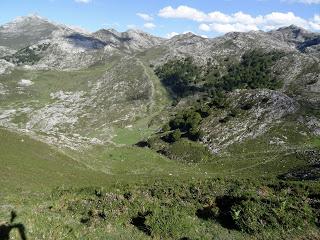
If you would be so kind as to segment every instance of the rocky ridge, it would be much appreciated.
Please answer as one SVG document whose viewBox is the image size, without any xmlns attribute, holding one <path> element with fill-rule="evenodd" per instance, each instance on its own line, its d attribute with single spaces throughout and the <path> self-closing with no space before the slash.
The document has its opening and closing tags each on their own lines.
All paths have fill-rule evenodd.
<svg viewBox="0 0 320 240">
<path fill-rule="evenodd" d="M 4 101 L 0 106 L 0 126 L 40 134 L 41 138 L 53 144 L 76 149 L 88 144 L 110 142 L 114 134 L 112 126 L 132 124 L 136 118 L 152 114 L 160 108 L 158 99 L 164 97 L 156 94 L 159 90 L 152 68 L 174 58 L 192 56 L 198 65 L 205 65 L 210 59 L 215 67 L 223 72 L 229 65 L 238 61 L 245 52 L 254 49 L 261 49 L 266 52 L 278 50 L 286 54 L 275 64 L 272 70 L 284 83 L 283 88 L 277 91 L 263 90 L 239 90 L 230 95 L 230 104 L 235 108 L 241 108 L 241 102 L 252 102 L 252 107 L 247 110 L 241 110 L 241 119 L 232 119 L 227 122 L 222 121 L 229 113 L 222 111 L 218 114 L 207 119 L 201 126 L 206 133 L 203 142 L 214 152 L 218 152 L 235 143 L 262 135 L 273 126 L 282 122 L 287 115 L 298 114 L 304 109 L 313 110 L 299 118 L 299 122 L 309 128 L 312 134 L 319 135 L 319 115 L 312 113 L 319 111 L 320 99 L 319 34 L 309 32 L 303 29 L 291 26 L 268 32 L 254 31 L 243 33 L 230 33 L 214 39 L 205 38 L 189 33 L 176 36 L 170 39 L 158 38 L 138 30 L 131 30 L 121 33 L 111 29 L 102 29 L 94 33 L 80 32 L 67 26 L 56 24 L 37 16 L 29 16 L 0 27 L 0 98 Z M 65 72 L 71 76 L 88 72 L 88 78 L 78 83 L 76 77 L 73 84 L 62 81 L 73 86 L 53 84 L 48 92 L 43 90 L 45 70 L 59 75 Z M 19 86 L 18 82 L 23 79 L 33 82 L 31 86 Z M 17 75 L 20 70 L 23 75 Z M 97 74 L 96 78 L 90 77 Z"/>
</svg>

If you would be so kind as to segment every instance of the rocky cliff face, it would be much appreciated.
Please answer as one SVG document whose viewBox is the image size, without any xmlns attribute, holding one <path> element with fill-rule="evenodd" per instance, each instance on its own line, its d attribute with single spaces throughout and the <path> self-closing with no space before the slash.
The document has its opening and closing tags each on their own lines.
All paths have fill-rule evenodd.
<svg viewBox="0 0 320 240">
<path fill-rule="evenodd" d="M 311 134 L 319 135 L 320 87 L 320 34 L 311 32 L 292 26 L 269 32 L 255 31 L 243 33 L 230 33 L 214 39 L 208 39 L 189 33 L 176 36 L 170 39 L 162 39 L 137 30 L 120 33 L 112 29 L 103 29 L 93 33 L 78 32 L 68 27 L 54 23 L 36 16 L 28 16 L 0 27 L 0 125 L 17 130 L 22 130 L 35 135 L 46 141 L 60 146 L 65 145 L 72 148 L 79 148 L 86 144 L 109 142 L 112 138 L 114 126 L 129 126 L 139 118 L 154 114 L 164 107 L 163 103 L 167 97 L 161 90 L 161 85 L 150 66 L 162 64 L 170 59 L 192 56 L 199 66 L 206 65 L 209 60 L 223 74 L 230 65 L 239 62 L 242 55 L 249 50 L 260 49 L 265 52 L 282 51 L 285 55 L 273 65 L 272 71 L 284 84 L 283 88 L 277 91 L 265 90 L 240 90 L 228 95 L 231 107 L 240 109 L 239 117 L 223 121 L 230 113 L 225 110 L 219 112 L 205 120 L 201 128 L 206 132 L 203 142 L 214 152 L 218 152 L 234 143 L 265 134 L 269 129 L 285 120 L 287 116 L 296 115 L 298 121 L 309 129 Z M 242 109 L 244 103 L 250 103 L 251 108 L 246 110 Z"/>
<path fill-rule="evenodd" d="M 293 25 L 291 25 L 291 26 L 278 29 L 279 30 L 269 32 L 269 36 L 270 35 L 276 38 L 281 41 L 286 43 L 293 47 L 294 47 L 301 52 L 316 56 L 318 59 L 319 57 L 319 50 L 320 36 L 319 34 L 310 32 L 304 29 L 302 29 Z"/>
<path fill-rule="evenodd" d="M 262 135 L 268 131 L 272 126 L 277 125 L 287 116 L 296 113 L 300 107 L 297 101 L 280 92 L 269 90 L 239 90 L 232 93 L 228 96 L 229 108 L 220 111 L 206 119 L 202 127 L 206 134 L 204 141 L 209 147 L 212 152 L 217 153 L 234 143 L 238 143 L 250 138 L 255 138 Z M 233 108 L 233 112 L 229 110 Z"/>
</svg>

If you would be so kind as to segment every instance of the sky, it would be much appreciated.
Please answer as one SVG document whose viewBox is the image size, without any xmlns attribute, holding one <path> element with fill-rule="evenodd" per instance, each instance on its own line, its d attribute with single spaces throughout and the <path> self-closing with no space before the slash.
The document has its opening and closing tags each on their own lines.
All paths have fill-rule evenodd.
<svg viewBox="0 0 320 240">
<path fill-rule="evenodd" d="M 199 35 L 211 37 L 219 36 L 228 32 L 238 31 L 262 30 L 266 31 L 293 24 L 304 28 L 311 31 L 320 31 L 320 0 L 199 0 L 112 0 L 0 0 L 0 23 L 1 25 L 10 21 L 19 16 L 23 16 L 34 14 L 47 18 L 52 21 L 82 28 L 92 32 L 102 28 L 113 28 L 119 31 L 124 31 L 130 28 L 137 28 L 155 35 L 163 37 L 170 37 L 181 33 L 192 32 Z"/>
</svg>

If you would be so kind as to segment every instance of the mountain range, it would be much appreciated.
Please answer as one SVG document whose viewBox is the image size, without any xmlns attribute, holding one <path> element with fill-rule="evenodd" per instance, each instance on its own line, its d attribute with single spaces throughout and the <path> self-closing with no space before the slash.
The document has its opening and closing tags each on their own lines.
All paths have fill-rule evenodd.
<svg viewBox="0 0 320 240">
<path fill-rule="evenodd" d="M 266 90 L 240 91 L 231 94 L 235 105 L 243 98 L 254 100 L 264 97 L 271 98 L 266 106 L 255 105 L 245 120 L 235 120 L 227 124 L 213 124 L 214 119 L 207 120 L 203 127 L 206 132 L 206 142 L 213 151 L 218 151 L 235 142 L 263 134 L 275 123 L 279 124 L 285 117 L 307 109 L 318 111 L 320 104 L 319 60 L 320 56 L 320 35 L 294 26 L 285 27 L 270 32 L 254 31 L 243 33 L 229 33 L 220 37 L 209 39 L 189 33 L 175 36 L 170 39 L 159 38 L 138 30 L 130 30 L 120 33 L 113 29 L 102 29 L 93 33 L 80 32 L 64 25 L 56 24 L 38 16 L 30 16 L 19 18 L 0 27 L 1 64 L 0 71 L 2 73 L 0 87 L 1 108 L 0 122 L 1 126 L 15 130 L 27 132 L 51 144 L 68 146 L 75 149 L 93 143 L 110 143 L 116 134 L 115 128 L 122 126 L 131 126 L 141 119 L 152 116 L 155 118 L 167 116 L 170 97 L 153 71 L 153 68 L 173 59 L 191 56 L 197 65 L 204 65 L 210 60 L 214 66 L 222 71 L 232 63 L 239 61 L 244 53 L 253 49 L 260 49 L 266 52 L 281 51 L 286 54 L 272 66 L 272 70 L 285 83 L 279 91 Z M 297 124 L 304 124 L 312 134 L 319 134 L 320 130 L 319 118 L 313 114 L 297 115 Z M 213 137 L 223 133 L 227 134 L 222 139 Z"/>
<path fill-rule="evenodd" d="M 206 38 L 191 33 L 181 34 L 168 39 L 154 36 L 137 29 L 120 32 L 113 29 L 102 29 L 92 33 L 33 15 L 19 18 L 0 27 L 0 217 L 4 219 L 11 210 L 11 222 L 0 223 L 0 238 L 10 226 L 16 226 L 31 239 L 151 239 L 271 239 L 319 239 L 320 119 L 320 33 L 314 33 L 293 25 L 270 31 L 233 32 L 214 38 Z M 17 216 L 16 211 L 22 224 L 14 222 Z"/>
</svg>

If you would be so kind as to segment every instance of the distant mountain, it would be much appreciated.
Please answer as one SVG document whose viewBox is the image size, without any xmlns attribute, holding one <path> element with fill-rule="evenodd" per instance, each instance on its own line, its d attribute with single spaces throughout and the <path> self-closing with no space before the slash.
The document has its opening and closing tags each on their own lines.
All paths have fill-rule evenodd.
<svg viewBox="0 0 320 240">
<path fill-rule="evenodd" d="M 301 28 L 294 25 L 291 25 L 291 26 L 278 29 L 279 30 L 269 32 L 269 34 L 275 37 L 280 40 L 288 43 L 296 47 L 298 50 L 303 51 L 315 51 L 319 52 L 320 37 L 320 33 L 313 33 Z"/>
<path fill-rule="evenodd" d="M 244 118 L 234 118 L 228 123 L 223 122 L 230 110 L 222 110 L 211 116 L 201 126 L 205 134 L 203 141 L 212 151 L 218 152 L 235 143 L 262 136 L 272 128 L 285 121 L 288 115 L 295 116 L 293 122 L 302 125 L 310 132 L 305 134 L 318 134 L 320 127 L 319 111 L 320 101 L 320 50 L 320 33 L 313 33 L 294 26 L 290 26 L 267 32 L 259 31 L 235 32 L 211 39 L 188 33 L 175 36 L 170 39 L 159 38 L 138 30 L 129 30 L 125 32 L 119 32 L 113 29 L 102 29 L 93 33 L 88 33 L 55 23 L 37 16 L 28 16 L 19 18 L 0 27 L 0 126 L 33 133 L 43 140 L 52 144 L 77 148 L 90 144 L 112 142 L 117 127 L 134 125 L 138 119 L 144 119 L 150 116 L 157 116 L 162 120 L 156 121 L 159 127 L 173 113 L 195 99 L 182 98 L 176 106 L 171 106 L 170 94 L 155 74 L 154 69 L 173 59 L 191 57 L 196 65 L 205 70 L 209 64 L 217 76 L 226 75 L 231 67 L 240 62 L 244 54 L 257 49 L 266 54 L 279 51 L 282 57 L 274 61 L 268 72 L 284 83 L 282 88 L 277 90 L 263 89 L 252 90 L 244 89 L 233 92 L 228 95 L 229 104 L 237 108 L 241 108 L 241 102 L 253 102 L 252 110 L 247 112 Z M 201 97 L 203 93 L 197 92 L 194 97 Z M 149 124 L 155 123 L 150 117 Z M 262 104 L 267 99 L 271 100 Z"/>
<path fill-rule="evenodd" d="M 41 17 L 35 15 L 31 15 L 26 17 L 19 17 L 15 19 L 15 20 L 0 27 L 0 46 L 8 47 L 16 50 L 35 44 L 40 41 L 52 37 L 52 32 L 59 30 L 64 29 L 64 27 L 60 25 L 55 24 Z"/>
<path fill-rule="evenodd" d="M 93 36 L 103 41 L 107 44 L 111 46 L 119 49 L 128 50 L 141 50 L 157 46 L 164 42 L 164 39 L 150 35 L 150 34 L 143 32 L 139 30 L 134 30 L 132 29 L 125 32 L 120 33 L 113 29 L 102 29 L 92 34 L 94 35 Z"/>
</svg>

